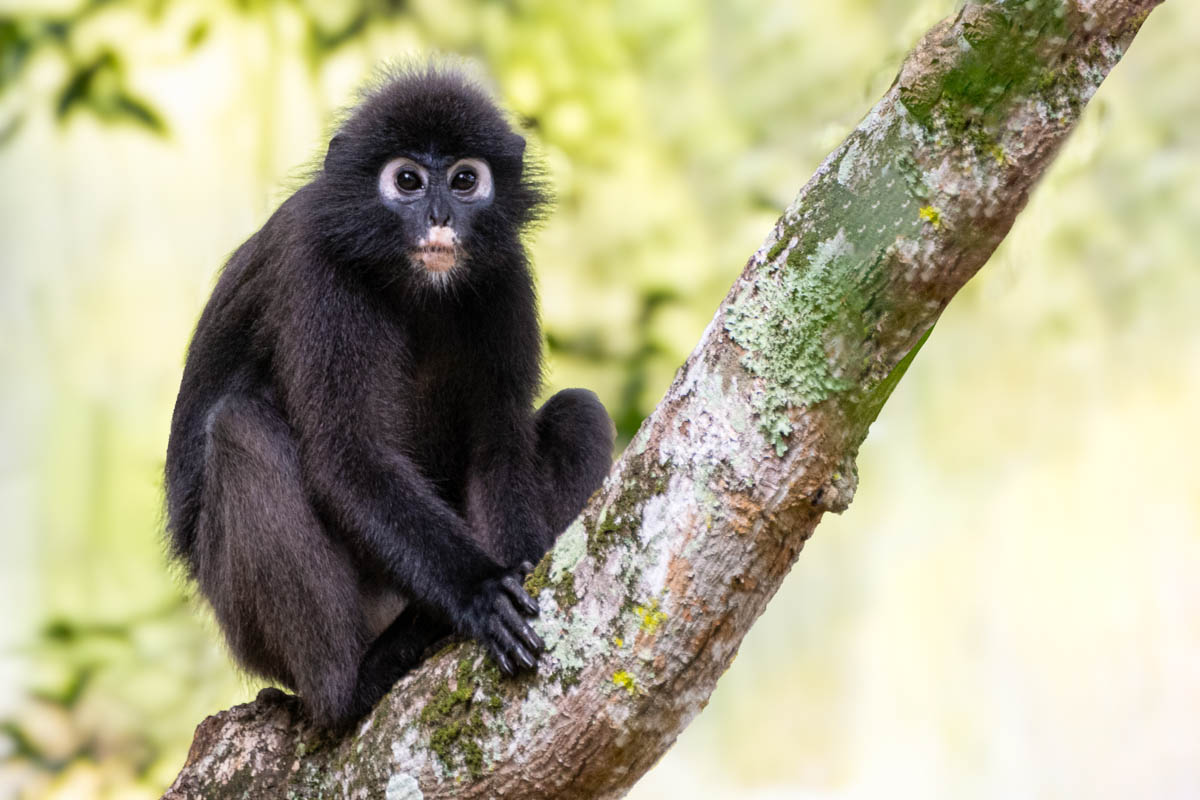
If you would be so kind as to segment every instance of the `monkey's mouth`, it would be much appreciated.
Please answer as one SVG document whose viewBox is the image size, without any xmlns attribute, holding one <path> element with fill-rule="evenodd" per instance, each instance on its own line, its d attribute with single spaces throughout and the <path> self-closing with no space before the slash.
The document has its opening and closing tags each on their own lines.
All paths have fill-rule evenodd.
<svg viewBox="0 0 1200 800">
<path fill-rule="evenodd" d="M 412 250 L 412 259 L 430 272 L 440 273 L 448 272 L 458 261 L 458 249 L 452 246 L 440 245 L 425 245 Z"/>
<path fill-rule="evenodd" d="M 457 234 L 452 228 L 445 226 L 432 226 L 426 236 L 417 242 L 417 247 L 411 251 L 411 257 L 415 265 L 422 267 L 431 273 L 444 274 L 454 267 L 461 255 Z"/>
</svg>

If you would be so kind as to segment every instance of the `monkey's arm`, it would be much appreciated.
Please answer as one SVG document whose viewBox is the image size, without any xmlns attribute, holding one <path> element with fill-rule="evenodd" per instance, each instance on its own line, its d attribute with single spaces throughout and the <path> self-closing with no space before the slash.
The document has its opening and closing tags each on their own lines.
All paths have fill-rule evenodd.
<svg viewBox="0 0 1200 800">
<path fill-rule="evenodd" d="M 528 401 L 513 397 L 495 400 L 489 412 L 476 418 L 468 479 L 468 516 L 482 541 L 488 542 L 490 551 L 506 566 L 513 567 L 525 562 L 536 563 L 549 548 L 557 531 L 550 531 L 542 504 L 543 487 L 539 486 L 536 458 L 536 438 Z"/>
<path fill-rule="evenodd" d="M 301 431 L 301 461 L 306 480 L 322 508 L 355 550 L 376 564 L 406 594 L 444 616 L 460 632 L 482 641 L 505 673 L 514 673 L 514 664 L 531 668 L 543 644 L 518 611 L 533 616 L 538 610 L 535 602 L 525 593 L 518 576 L 495 562 L 472 540 L 463 520 L 437 496 L 433 489 L 408 458 L 370 441 L 366 432 L 353 431 L 356 407 L 348 393 L 325 398 L 331 417 L 314 430 Z M 350 422 L 345 427 L 331 424 L 331 419 Z"/>
<path fill-rule="evenodd" d="M 558 531 L 550 531 L 544 507 L 544 487 L 540 485 L 537 458 L 537 435 L 533 419 L 532 398 L 541 377 L 541 335 L 534 311 L 535 303 L 530 283 L 516 279 L 493 289 L 489 302 L 490 309 L 504 309 L 507 313 L 475 316 L 475 338 L 483 347 L 480 360 L 472 369 L 476 391 L 470 429 L 471 452 L 467 483 L 467 516 L 478 537 L 503 564 L 512 567 L 524 562 L 537 563 L 550 547 Z"/>
<path fill-rule="evenodd" d="M 384 387 L 395 387 L 405 345 L 397 333 L 343 293 L 333 290 L 322 293 L 322 304 L 281 327 L 275 374 L 285 412 L 299 440 L 302 474 L 315 503 L 351 549 L 381 570 L 399 589 L 441 615 L 460 632 L 482 641 L 505 672 L 513 672 L 516 665 L 531 667 L 543 644 L 520 614 L 535 615 L 538 607 L 521 587 L 519 575 L 495 562 L 472 540 L 465 521 L 446 504 L 409 458 L 396 446 L 387 421 L 396 419 L 402 401 Z"/>
</svg>

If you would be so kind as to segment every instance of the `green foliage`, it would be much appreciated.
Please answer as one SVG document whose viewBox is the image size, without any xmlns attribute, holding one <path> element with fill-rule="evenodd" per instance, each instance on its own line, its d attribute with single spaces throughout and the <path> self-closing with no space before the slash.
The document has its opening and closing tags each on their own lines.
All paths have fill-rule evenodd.
<svg viewBox="0 0 1200 800">
<path fill-rule="evenodd" d="M 91 56 L 78 52 L 74 46 L 77 30 L 107 6 L 118 5 L 117 0 L 88 0 L 73 13 L 61 15 L 13 14 L 0 16 L 0 98 L 17 83 L 30 63 L 44 50 L 56 50 L 68 64 L 67 77 L 55 102 L 55 114 L 61 120 L 77 109 L 84 109 L 109 122 L 131 122 L 157 134 L 165 133 L 165 126 L 159 114 L 126 86 L 120 58 L 114 50 L 106 48 Z M 6 121 L 0 134 L 0 143 L 13 134 L 25 112 L 19 110 L 11 120 Z"/>
<path fill-rule="evenodd" d="M 95 53 L 88 32 L 88 26 L 107 12 L 132 12 L 141 14 L 147 26 L 161 24 L 166 13 L 185 4 L 163 0 L 88 0 L 73 12 L 64 14 L 12 13 L 0 16 L 0 98 L 20 79 L 28 64 L 43 51 L 54 51 L 68 64 L 68 73 L 54 103 L 57 118 L 63 121 L 74 111 L 84 111 L 107 123 L 131 123 L 157 135 L 167 134 L 167 126 L 159 110 L 129 87 L 119 52 L 126 43 L 112 40 Z M 207 5 L 202 12 L 190 7 L 187 13 L 196 14 L 182 41 L 182 54 L 190 54 L 207 41 L 214 23 L 230 8 L 244 14 L 258 14 L 268 23 L 277 6 L 287 7 L 302 18 L 306 27 L 306 55 L 314 69 L 340 48 L 362 38 L 372 21 L 389 18 L 404 11 L 405 0 L 365 0 L 341 5 L 344 18 L 331 24 L 311 5 L 293 0 L 231 0 L 226 10 L 219 4 Z M 0 127 L 0 145 L 14 133 L 27 108 Z"/>
<path fill-rule="evenodd" d="M 125 782 L 154 786 L 162 779 L 153 772 L 163 755 L 162 728 L 146 715 L 134 727 L 126 727 L 120 712 L 113 714 L 112 702 L 117 697 L 112 681 L 136 679 L 144 665 L 145 649 L 138 642 L 153 625 L 178 625 L 180 614 L 189 612 L 182 603 L 172 603 L 165 607 L 117 622 L 92 623 L 63 617 L 53 618 L 42 627 L 29 655 L 45 667 L 31 688 L 27 703 L 10 717 L 0 719 L 0 742 L 6 741 L 10 762 L 30 765 L 47 780 L 62 778 L 80 764 L 112 762 L 122 765 Z"/>
<path fill-rule="evenodd" d="M 615 403 L 610 403 L 607 408 L 616 426 L 619 440 L 623 444 L 631 439 L 647 414 L 646 399 L 647 389 L 651 387 L 656 360 L 671 353 L 653 334 L 652 327 L 657 313 L 662 307 L 682 301 L 681 293 L 668 289 L 651 289 L 638 298 L 639 308 L 635 317 L 633 332 L 637 345 L 627 352 L 614 351 L 605 346 L 605 332 L 594 329 L 584 329 L 570 336 L 563 336 L 551 330 L 546 333 L 547 348 L 551 355 L 577 358 L 609 365 L 625 376 Z"/>
<path fill-rule="evenodd" d="M 65 119 L 74 111 L 83 109 L 108 122 L 128 121 L 142 126 L 155 134 L 166 134 L 166 126 L 160 116 L 144 101 L 131 94 L 124 86 L 120 59 L 113 51 L 105 50 L 89 63 L 79 68 L 63 89 L 57 101 L 55 110 L 58 119 Z"/>
</svg>

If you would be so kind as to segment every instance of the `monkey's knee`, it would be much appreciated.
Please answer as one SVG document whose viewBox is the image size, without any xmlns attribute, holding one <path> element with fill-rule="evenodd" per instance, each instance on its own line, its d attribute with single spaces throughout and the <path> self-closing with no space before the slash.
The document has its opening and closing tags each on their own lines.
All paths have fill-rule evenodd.
<svg viewBox="0 0 1200 800">
<path fill-rule="evenodd" d="M 216 472 L 221 473 L 231 470 L 244 473 L 255 469 L 256 482 L 279 485 L 280 480 L 294 482 L 298 487 L 300 479 L 298 459 L 298 447 L 290 428 L 277 410 L 263 400 L 235 394 L 226 394 L 214 403 L 205 418 L 206 481 Z"/>
<path fill-rule="evenodd" d="M 588 498 L 599 486 L 611 467 L 615 427 L 598 397 L 591 391 L 577 388 L 562 390 L 550 398 L 536 414 L 539 458 L 548 490 L 547 511 L 549 521 L 556 532 L 562 530 L 579 512 Z"/>
<path fill-rule="evenodd" d="M 559 391 L 544 403 L 537 413 L 536 419 L 539 437 L 548 446 L 585 443 L 603 451 L 611 458 L 612 445 L 615 438 L 615 427 L 606 410 L 594 392 L 579 388 L 572 388 Z"/>
<path fill-rule="evenodd" d="M 298 459 L 298 448 L 288 426 L 269 403 L 231 395 L 215 405 L 206 418 L 206 462 L 196 552 L 196 578 L 214 610 L 234 657 L 248 670 L 280 682 L 297 691 L 312 716 L 324 725 L 343 718 L 351 711 L 359 664 L 368 641 L 357 574 L 349 554 L 326 534 L 304 490 Z"/>
</svg>

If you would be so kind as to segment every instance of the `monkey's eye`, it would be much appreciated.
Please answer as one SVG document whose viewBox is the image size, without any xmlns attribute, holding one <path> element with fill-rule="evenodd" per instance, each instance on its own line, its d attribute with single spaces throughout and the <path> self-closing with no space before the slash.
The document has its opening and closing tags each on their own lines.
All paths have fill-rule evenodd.
<svg viewBox="0 0 1200 800">
<path fill-rule="evenodd" d="M 448 185 L 457 198 L 463 201 L 471 202 L 491 198 L 493 191 L 493 184 L 491 171 L 487 163 L 481 159 L 467 158 L 457 162 L 447 171 Z"/>
<path fill-rule="evenodd" d="M 423 196 L 428 183 L 428 174 L 424 167 L 406 156 L 390 160 L 380 173 L 378 191 L 384 200 L 410 203 Z"/>
<path fill-rule="evenodd" d="M 477 177 L 474 171 L 470 169 L 462 169 L 457 172 L 451 180 L 450 185 L 453 190 L 463 192 L 468 192 L 476 185 Z"/>
<path fill-rule="evenodd" d="M 415 192 L 422 188 L 423 184 L 422 180 L 419 174 L 409 168 L 398 172 L 396 179 L 396 186 L 402 190 L 408 192 Z"/>
</svg>

